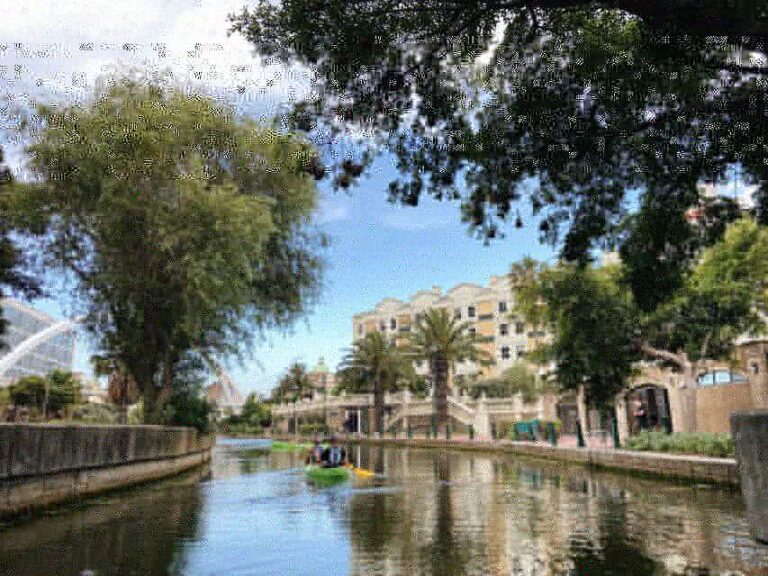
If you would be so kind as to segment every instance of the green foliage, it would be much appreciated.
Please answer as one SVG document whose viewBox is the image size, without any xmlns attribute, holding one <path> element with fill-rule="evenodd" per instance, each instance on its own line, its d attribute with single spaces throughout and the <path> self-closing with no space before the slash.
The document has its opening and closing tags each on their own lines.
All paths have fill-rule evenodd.
<svg viewBox="0 0 768 576">
<path fill-rule="evenodd" d="M 736 337 L 748 331 L 757 332 L 764 330 L 764 323 L 760 317 L 760 311 L 765 310 L 765 291 L 768 284 L 768 230 L 748 218 L 729 225 L 722 240 L 701 254 L 697 264 L 684 276 L 681 288 L 668 300 L 646 317 L 644 327 L 647 338 L 657 346 L 668 350 L 684 352 L 691 361 L 707 358 L 721 358 L 727 356 Z"/>
<path fill-rule="evenodd" d="M 52 263 L 68 268 L 77 280 L 77 291 L 86 309 L 85 325 L 96 335 L 101 357 L 124 369 L 138 384 L 143 394 L 145 418 L 149 421 L 159 421 L 162 402 L 170 396 L 174 371 L 187 355 L 241 354 L 261 328 L 286 325 L 303 312 L 316 293 L 320 263 L 315 250 L 324 241 L 306 226 L 316 203 L 316 188 L 308 169 L 316 155 L 306 141 L 242 120 L 207 97 L 191 95 L 158 84 L 124 78 L 101 87 L 92 104 L 40 109 L 41 122 L 27 150 L 31 168 L 41 183 L 26 192 L 34 198 L 40 212 L 50 216 L 40 242 Z"/>
<path fill-rule="evenodd" d="M 374 396 L 374 407 L 376 418 L 375 429 L 383 433 L 384 395 L 387 391 L 395 391 L 407 381 L 414 381 L 414 371 L 411 361 L 404 356 L 393 341 L 380 332 L 371 332 L 354 342 L 352 349 L 348 351 L 342 361 L 343 378 L 339 386 L 355 386 L 357 392 L 371 392 Z"/>
<path fill-rule="evenodd" d="M 271 401 L 276 402 L 295 402 L 300 398 L 311 394 L 312 388 L 312 384 L 308 376 L 306 366 L 302 363 L 298 362 L 294 362 L 279 381 L 277 386 L 272 391 L 270 397 Z"/>
<path fill-rule="evenodd" d="M 83 423 L 92 424 L 113 424 L 118 423 L 117 413 L 115 407 L 107 404 L 102 405 L 98 404 L 84 404 L 75 409 L 72 415 L 73 420 Z"/>
<path fill-rule="evenodd" d="M 233 414 L 219 423 L 219 428 L 222 432 L 230 434 L 236 434 L 259 435 L 263 433 L 263 429 L 271 424 L 271 407 L 268 403 L 261 402 L 255 394 L 251 394 L 247 397 L 240 415 Z"/>
<path fill-rule="evenodd" d="M 78 382 L 70 372 L 57 370 L 45 377 L 32 375 L 20 378 L 10 387 L 9 392 L 10 401 L 15 405 L 33 408 L 40 412 L 45 409 L 49 414 L 57 412 L 68 406 L 74 405 L 80 402 L 80 387 Z M 47 390 L 47 404 L 46 401 L 46 388 Z"/>
<path fill-rule="evenodd" d="M 427 361 L 434 388 L 438 414 L 441 423 L 447 423 L 448 415 L 447 395 L 449 374 L 455 364 L 468 360 L 482 364 L 489 364 L 491 360 L 486 352 L 480 348 L 478 339 L 468 332 L 469 323 L 459 321 L 444 308 L 428 309 L 425 314 L 419 318 L 409 335 L 409 358 Z"/>
<path fill-rule="evenodd" d="M 537 352 L 540 357 L 555 362 L 557 380 L 561 387 L 573 391 L 583 384 L 589 384 L 589 399 L 596 405 L 611 404 L 616 393 L 622 389 L 632 372 L 632 363 L 640 357 L 635 335 L 636 315 L 631 296 L 619 282 L 620 269 L 608 266 L 600 269 L 564 264 L 551 268 L 541 267 L 531 276 L 516 283 L 518 312 L 524 316 L 544 323 L 551 333 L 551 340 L 541 346 Z"/>
<path fill-rule="evenodd" d="M 12 228 L 11 210 L 9 208 L 9 197 L 13 182 L 12 174 L 4 164 L 4 152 L 0 146 L 0 300 L 7 295 L 6 289 L 21 292 L 28 296 L 39 294 L 39 285 L 37 281 L 23 272 L 25 261 L 23 254 L 16 243 L 10 235 Z M 2 305 L 0 307 L 0 349 L 6 347 L 2 337 L 6 329 L 7 322 L 3 317 Z"/>
<path fill-rule="evenodd" d="M 251 424 L 265 427 L 271 425 L 271 407 L 268 403 L 261 402 L 255 394 L 250 394 L 245 402 L 240 416 L 242 420 Z"/>
<path fill-rule="evenodd" d="M 300 436 L 307 437 L 321 436 L 325 435 L 328 431 L 328 427 L 324 424 L 320 423 L 315 423 L 311 424 L 305 424 L 299 425 L 298 430 Z"/>
<path fill-rule="evenodd" d="M 631 450 L 670 453 L 693 454 L 713 457 L 734 458 L 734 445 L 730 433 L 675 433 L 669 434 L 653 431 L 643 431 L 626 442 L 625 448 Z"/>
<path fill-rule="evenodd" d="M 505 370 L 496 377 L 481 379 L 474 382 L 471 387 L 472 396 L 477 398 L 484 392 L 488 398 L 510 397 L 520 393 L 525 402 L 531 402 L 547 391 L 541 383 L 537 382 L 536 375 L 530 367 L 523 363 L 518 363 Z"/>
<path fill-rule="evenodd" d="M 648 258 L 636 264 L 650 271 L 648 289 L 636 278 L 640 307 L 655 308 L 654 289 L 667 293 L 678 286 L 675 250 L 686 251 L 697 233 L 686 227 L 681 215 L 697 200 L 697 181 L 723 179 L 734 164 L 744 167 L 748 179 L 760 185 L 758 215 L 764 223 L 768 214 L 765 191 L 768 120 L 762 113 L 768 99 L 765 68 L 733 54 L 765 53 L 766 32 L 758 13 L 761 3 L 718 0 L 656 2 L 571 0 L 545 3 L 535 0 L 483 4 L 412 0 L 393 4 L 385 0 L 356 3 L 338 0 L 319 3 L 308 0 L 259 1 L 233 18 L 233 28 L 254 44 L 260 54 L 308 66 L 317 71 L 317 87 L 309 100 L 296 104 L 293 117 L 300 128 L 342 132 L 363 128 L 373 133 L 370 154 L 382 148 L 396 155 L 400 173 L 390 186 L 390 198 L 415 206 L 424 195 L 461 202 L 463 219 L 488 238 L 499 233 L 500 219 L 521 219 L 517 203 L 526 200 L 539 218 L 542 239 L 556 242 L 567 228 L 561 255 L 568 260 L 587 260 L 596 239 L 614 240 L 626 208 L 626 190 L 639 191 L 641 211 L 648 211 Z M 347 187 L 371 158 L 362 153 L 357 162 L 341 161 L 331 170 L 337 185 Z"/>
<path fill-rule="evenodd" d="M 211 414 L 211 408 L 206 399 L 201 397 L 186 390 L 180 390 L 173 393 L 164 405 L 163 412 L 163 422 L 169 425 L 191 427 L 196 429 L 202 433 L 206 433 L 210 432 L 211 428 L 210 418 Z"/>
</svg>

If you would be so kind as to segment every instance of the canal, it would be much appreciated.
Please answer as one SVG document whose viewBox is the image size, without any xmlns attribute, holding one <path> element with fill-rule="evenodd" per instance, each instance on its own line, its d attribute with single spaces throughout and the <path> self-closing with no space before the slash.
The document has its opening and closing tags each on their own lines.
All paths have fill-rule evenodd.
<svg viewBox="0 0 768 576">
<path fill-rule="evenodd" d="M 362 465 L 385 473 L 383 477 L 328 486 L 314 485 L 302 475 L 300 454 L 268 452 L 259 441 L 220 440 L 209 468 L 176 479 L 91 500 L 83 506 L 52 511 L 18 525 L 0 527 L 0 575 L 251 575 L 270 576 L 311 575 L 589 575 L 768 575 L 768 548 L 750 541 L 739 494 L 725 489 L 644 479 L 619 474 L 597 473 L 578 467 L 501 455 L 398 448 L 355 447 L 353 457 Z"/>
</svg>

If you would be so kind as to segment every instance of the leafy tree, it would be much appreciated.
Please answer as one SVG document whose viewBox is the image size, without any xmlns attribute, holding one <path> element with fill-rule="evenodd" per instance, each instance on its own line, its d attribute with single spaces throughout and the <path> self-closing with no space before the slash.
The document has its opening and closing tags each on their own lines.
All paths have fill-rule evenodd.
<svg viewBox="0 0 768 576">
<path fill-rule="evenodd" d="M 162 421 L 162 406 L 174 392 L 174 373 L 187 358 L 242 353 L 253 336 L 266 327 L 284 326 L 300 315 L 316 293 L 320 262 L 316 252 L 323 239 L 306 226 L 316 203 L 316 189 L 310 173 L 315 154 L 306 142 L 241 119 L 206 97 L 186 94 L 159 84 L 124 78 L 101 87 L 91 105 L 40 109 L 41 125 L 28 149 L 31 167 L 42 184 L 26 191 L 43 214 L 50 215 L 46 232 L 40 238 L 51 261 L 72 271 L 86 313 L 84 323 L 96 336 L 101 359 L 119 365 L 141 388 L 146 421 Z"/>
<path fill-rule="evenodd" d="M 400 379 L 410 374 L 413 370 L 411 362 L 404 357 L 398 349 L 395 342 L 378 331 L 369 333 L 355 342 L 342 361 L 342 366 L 352 371 L 350 375 L 359 377 L 366 385 L 358 390 L 372 392 L 374 397 L 375 430 L 381 435 L 384 431 L 384 396 L 386 392 L 396 390 Z"/>
<path fill-rule="evenodd" d="M 30 375 L 18 379 L 9 389 L 9 394 L 11 403 L 17 406 L 33 407 L 39 410 L 42 410 L 45 398 L 46 389 L 48 385 L 44 377 L 36 375 Z"/>
<path fill-rule="evenodd" d="M 34 375 L 22 377 L 11 386 L 9 393 L 11 402 L 15 405 L 33 408 L 42 413 L 44 417 L 51 413 L 55 413 L 67 407 L 80 402 L 80 388 L 79 383 L 72 373 L 59 370 L 56 370 L 46 377 Z"/>
<path fill-rule="evenodd" d="M 277 386 L 272 392 L 272 400 L 276 402 L 296 401 L 299 398 L 311 395 L 312 387 L 312 383 L 308 376 L 306 366 L 302 363 L 298 362 L 294 362 L 289 368 L 285 374 L 279 381 Z"/>
<path fill-rule="evenodd" d="M 240 420 L 252 426 L 257 426 L 262 427 L 269 426 L 271 422 L 271 410 L 269 405 L 260 401 L 257 395 L 252 393 L 247 398 L 242 409 L 240 416 Z"/>
<path fill-rule="evenodd" d="M 554 363 L 556 379 L 561 389 L 579 392 L 579 418 L 583 430 L 587 430 L 586 415 L 583 405 L 585 401 L 602 410 L 610 407 L 616 394 L 624 388 L 632 370 L 633 362 L 640 358 L 636 340 L 635 329 L 637 316 L 630 292 L 618 282 L 620 270 L 615 266 L 596 268 L 562 263 L 555 267 L 529 267 L 536 270 L 536 275 L 516 277 L 517 310 L 526 317 L 544 324 L 550 333 L 549 341 L 541 345 L 534 353 L 540 361 Z"/>
<path fill-rule="evenodd" d="M 22 271 L 24 260 L 23 255 L 13 240 L 10 234 L 12 229 L 8 202 L 13 179 L 11 172 L 4 164 L 4 153 L 0 147 L 0 301 L 5 295 L 6 289 L 20 292 L 28 296 L 33 296 L 39 294 L 39 285 L 37 281 Z M 1 337 L 6 330 L 7 322 L 3 317 L 2 307 L 0 304 L 0 350 L 6 346 Z"/>
<path fill-rule="evenodd" d="M 696 264 L 683 271 L 680 286 L 649 312 L 636 304 L 630 290 L 626 266 L 582 267 L 564 264 L 551 268 L 539 266 L 534 274 L 516 284 L 518 309 L 528 318 L 544 319 L 552 340 L 537 352 L 555 363 L 558 380 L 564 389 L 585 390 L 591 403 L 598 407 L 608 406 L 632 373 L 634 362 L 644 357 L 672 364 L 682 375 L 682 429 L 695 430 L 695 397 L 696 379 L 704 361 L 709 358 L 725 358 L 730 354 L 735 338 L 748 332 L 759 332 L 765 330 L 765 288 L 768 283 L 768 230 L 748 218 L 729 225 L 721 242 L 699 253 Z"/>
<path fill-rule="evenodd" d="M 668 249 L 660 236 L 666 231 L 673 246 L 688 246 L 693 231 L 681 223 L 684 211 L 697 201 L 697 181 L 722 179 L 733 165 L 743 166 L 747 178 L 760 186 L 758 216 L 766 222 L 768 168 L 763 161 L 766 153 L 766 67 L 759 61 L 768 39 L 763 3 L 720 0 L 676 0 L 664 3 L 629 0 L 522 0 L 518 2 L 372 1 L 367 2 L 291 0 L 262 0 L 232 18 L 233 29 L 252 42 L 262 56 L 306 65 L 316 70 L 318 81 L 310 99 L 296 105 L 292 117 L 296 124 L 333 143 L 332 135 L 362 128 L 374 135 L 367 150 L 355 158 L 343 158 L 332 170 L 337 184 L 346 188 L 378 149 L 395 154 L 400 175 L 390 184 L 390 198 L 412 206 L 424 195 L 461 202 L 463 219 L 485 237 L 495 237 L 504 218 L 521 223 L 518 201 L 526 199 L 539 218 L 542 239 L 552 242 L 562 239 L 563 258 L 586 260 L 596 239 L 612 239 L 627 207 L 626 189 L 640 192 L 642 208 L 659 227 L 656 258 Z M 676 280 L 659 276 L 661 284 Z"/>
<path fill-rule="evenodd" d="M 670 363 L 682 373 L 684 430 L 694 431 L 696 427 L 695 393 L 696 381 L 703 362 L 709 358 L 725 358 L 731 353 L 734 340 L 745 333 L 760 333 L 765 331 L 765 291 L 768 284 L 768 230 L 749 219 L 743 219 L 729 226 L 722 241 L 702 253 L 698 263 L 686 274 L 682 288 L 651 313 L 642 318 L 641 350 L 648 357 Z"/>
<path fill-rule="evenodd" d="M 536 375 L 532 369 L 524 363 L 520 362 L 508 368 L 496 377 L 478 379 L 470 386 L 473 397 L 479 397 L 483 392 L 488 397 L 510 397 L 520 393 L 525 401 L 530 402 L 546 391 L 537 381 Z"/>
<path fill-rule="evenodd" d="M 450 374 L 457 362 L 470 361 L 485 363 L 489 362 L 488 355 L 480 348 L 478 339 L 468 332 L 469 322 L 460 322 L 444 308 L 428 309 L 425 314 L 417 320 L 409 336 L 410 341 L 409 352 L 413 359 L 426 361 L 429 367 L 434 393 L 436 414 L 441 425 L 448 424 L 448 405 L 447 400 Z"/>
</svg>

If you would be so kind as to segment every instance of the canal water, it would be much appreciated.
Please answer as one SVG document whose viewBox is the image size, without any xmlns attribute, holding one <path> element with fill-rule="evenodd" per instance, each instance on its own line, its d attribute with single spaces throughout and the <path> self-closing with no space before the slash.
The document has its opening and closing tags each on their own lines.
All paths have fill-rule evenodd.
<svg viewBox="0 0 768 576">
<path fill-rule="evenodd" d="M 0 575 L 257 575 L 261 576 L 322 575 L 516 575 L 645 576 L 674 574 L 697 575 L 768 575 L 768 548 L 753 543 L 748 535 L 743 506 L 737 492 L 717 488 L 664 482 L 509 456 L 401 448 L 353 448 L 353 457 L 361 466 L 379 471 L 382 477 L 321 486 L 303 477 L 300 454 L 269 452 L 260 441 L 219 441 L 210 468 L 175 479 L 93 500 L 82 506 L 49 512 L 21 524 L 0 528 Z"/>
</svg>

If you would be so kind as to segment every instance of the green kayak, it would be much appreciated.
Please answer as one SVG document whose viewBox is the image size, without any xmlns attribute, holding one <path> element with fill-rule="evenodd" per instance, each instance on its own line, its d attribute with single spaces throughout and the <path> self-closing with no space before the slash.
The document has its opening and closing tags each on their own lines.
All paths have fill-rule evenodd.
<svg viewBox="0 0 768 576">
<path fill-rule="evenodd" d="M 330 468 L 326 468 L 318 466 L 307 466 L 305 469 L 305 474 L 308 478 L 325 481 L 339 481 L 348 479 L 350 475 L 350 469 L 342 467 Z"/>
<path fill-rule="evenodd" d="M 302 443 L 287 442 L 277 441 L 273 441 L 271 444 L 270 449 L 276 451 L 297 451 L 308 450 L 312 448 L 312 444 Z"/>
</svg>

